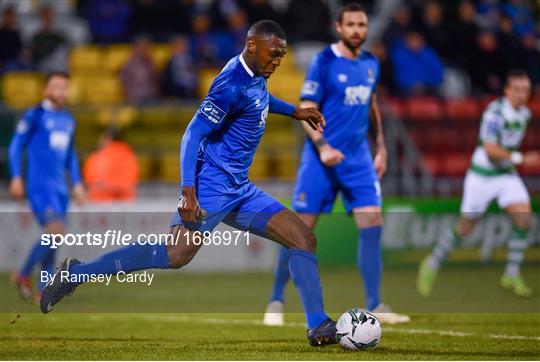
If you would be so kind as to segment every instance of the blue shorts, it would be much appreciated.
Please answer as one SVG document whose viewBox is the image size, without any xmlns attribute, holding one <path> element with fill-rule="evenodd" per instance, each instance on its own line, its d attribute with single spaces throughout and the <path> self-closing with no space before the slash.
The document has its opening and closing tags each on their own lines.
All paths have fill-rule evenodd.
<svg viewBox="0 0 540 362">
<path fill-rule="evenodd" d="M 204 163 L 196 178 L 196 190 L 200 207 L 205 210 L 207 214 L 205 220 L 194 223 L 184 223 L 177 211 L 175 211 L 170 226 L 183 225 L 192 230 L 203 231 L 211 231 L 221 222 L 242 230 L 250 231 L 259 235 L 265 235 L 268 221 L 276 214 L 285 208 L 284 206 L 249 182 L 239 186 L 233 184 L 229 176 L 208 163 Z"/>
<path fill-rule="evenodd" d="M 369 149 L 369 145 L 366 140 L 362 145 L 361 156 L 354 159 L 347 158 L 334 167 L 327 167 L 322 164 L 316 150 L 309 142 L 305 144 L 298 172 L 292 203 L 293 210 L 299 213 L 319 214 L 331 212 L 337 193 L 341 192 L 344 205 L 349 214 L 355 208 L 373 206 L 381 206 L 382 198 L 380 184 L 373 163 L 371 153 Z"/>
<path fill-rule="evenodd" d="M 32 210 L 36 218 L 41 226 L 45 226 L 50 223 L 56 221 L 65 222 L 67 217 L 67 211 L 69 202 L 69 198 L 68 194 L 59 192 L 43 190 L 36 190 L 34 191 L 28 191 L 28 198 Z"/>
</svg>

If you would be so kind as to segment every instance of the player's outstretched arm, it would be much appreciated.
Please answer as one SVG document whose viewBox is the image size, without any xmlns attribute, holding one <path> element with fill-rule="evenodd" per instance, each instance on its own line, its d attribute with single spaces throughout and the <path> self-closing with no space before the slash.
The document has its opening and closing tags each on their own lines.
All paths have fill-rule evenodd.
<svg viewBox="0 0 540 362">
<path fill-rule="evenodd" d="M 269 93 L 269 112 L 279 114 L 286 115 L 298 120 L 305 121 L 312 129 L 316 131 L 323 132 L 323 127 L 327 125 L 323 115 L 315 108 L 298 108 L 273 96 Z"/>
<path fill-rule="evenodd" d="M 82 183 L 81 178 L 80 170 L 79 161 L 74 145 L 74 141 L 72 138 L 69 148 L 69 152 L 68 157 L 66 161 L 66 168 L 70 174 L 71 180 L 73 187 L 73 193 L 76 203 L 80 205 L 86 201 L 86 192 Z"/>
<path fill-rule="evenodd" d="M 24 149 L 30 138 L 31 134 L 32 123 L 25 118 L 33 119 L 33 117 L 29 117 L 29 112 L 19 123 L 14 134 L 9 147 L 9 160 L 11 179 L 9 190 L 11 195 L 16 198 L 24 198 L 24 185 L 22 175 L 22 158 Z"/>
<path fill-rule="evenodd" d="M 345 159 L 345 155 L 338 149 L 331 146 L 327 141 L 324 136 L 322 132 L 317 129 L 313 129 L 306 121 L 302 125 L 309 138 L 310 138 L 317 149 L 321 162 L 326 166 L 331 167 L 336 165 L 340 163 Z M 305 109 L 318 109 L 319 105 L 315 102 L 310 100 L 302 100 L 300 104 L 300 108 Z"/>
<path fill-rule="evenodd" d="M 526 166 L 536 164 L 540 162 L 540 153 L 537 151 L 532 151 L 524 153 L 517 151 L 510 151 L 502 147 L 498 144 L 493 142 L 484 142 L 483 146 L 487 153 L 490 160 L 497 161 L 505 160 L 510 161 L 516 166 L 522 164 Z"/>
<path fill-rule="evenodd" d="M 181 180 L 182 190 L 182 195 L 178 207 L 178 211 L 184 222 L 195 222 L 197 218 L 201 217 L 202 213 L 196 196 L 195 181 L 196 166 L 199 147 L 202 140 L 210 134 L 213 130 L 208 124 L 202 121 L 195 116 L 189 124 L 182 138 L 180 154 L 180 165 L 182 181 Z"/>
</svg>

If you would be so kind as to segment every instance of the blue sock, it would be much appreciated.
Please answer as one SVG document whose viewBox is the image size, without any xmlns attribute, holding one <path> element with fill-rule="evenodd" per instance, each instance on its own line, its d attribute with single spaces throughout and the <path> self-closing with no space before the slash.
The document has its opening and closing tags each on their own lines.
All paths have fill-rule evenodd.
<svg viewBox="0 0 540 362">
<path fill-rule="evenodd" d="M 364 281 L 364 291 L 366 303 L 366 309 L 370 311 L 376 308 L 381 301 L 380 294 L 380 289 L 382 269 L 381 250 L 380 240 L 381 238 L 382 227 L 380 225 L 372 227 L 360 229 L 360 237 L 358 243 L 357 260 L 357 264 Z"/>
<path fill-rule="evenodd" d="M 288 248 L 281 246 L 279 252 L 274 271 L 274 283 L 270 300 L 270 302 L 278 300 L 276 301 L 284 302 L 284 293 L 286 285 L 290 277 L 289 266 Z"/>
<path fill-rule="evenodd" d="M 148 269 L 168 269 L 168 258 L 166 245 L 146 245 L 137 244 L 120 248 L 109 252 L 97 258 L 92 261 L 73 265 L 70 270 L 70 274 L 115 274 L 120 271 L 128 273 L 134 271 Z"/>
<path fill-rule="evenodd" d="M 318 271 L 318 266 L 317 257 L 312 253 L 298 249 L 288 249 L 290 275 L 296 286 L 301 299 L 307 322 L 307 325 L 309 329 L 319 326 L 328 317 L 324 310 L 321 284 Z"/>
<path fill-rule="evenodd" d="M 56 249 L 49 249 L 49 252 L 41 262 L 42 266 L 41 271 L 45 271 L 50 275 L 54 274 L 55 270 L 55 261 Z M 42 292 L 46 284 L 46 282 L 42 282 L 41 275 L 38 278 L 38 287 L 40 292 Z"/>
<path fill-rule="evenodd" d="M 32 249 L 25 263 L 20 271 L 20 275 L 25 277 L 29 277 L 32 272 L 33 267 L 38 263 L 41 263 L 47 256 L 52 249 L 51 249 L 49 245 L 41 245 L 41 237 L 35 244 Z"/>
</svg>

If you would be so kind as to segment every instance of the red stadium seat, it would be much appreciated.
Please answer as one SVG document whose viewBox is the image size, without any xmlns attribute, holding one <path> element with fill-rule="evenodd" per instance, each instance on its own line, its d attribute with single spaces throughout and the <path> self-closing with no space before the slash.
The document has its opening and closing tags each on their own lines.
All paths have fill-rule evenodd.
<svg viewBox="0 0 540 362">
<path fill-rule="evenodd" d="M 441 104 L 437 99 L 430 97 L 418 97 L 407 100 L 406 105 L 406 113 L 407 117 L 416 122 L 427 123 L 437 122 L 442 119 L 443 113 L 443 108 Z"/>
<path fill-rule="evenodd" d="M 533 120 L 540 120 L 540 96 L 536 96 L 535 98 L 531 99 L 531 100 L 528 105 L 531 111 Z"/>
<path fill-rule="evenodd" d="M 461 150 L 467 153 L 472 154 L 478 143 L 478 136 L 479 138 L 478 132 L 479 134 L 478 126 L 476 125 L 462 129 L 458 129 L 461 139 Z"/>
<path fill-rule="evenodd" d="M 536 163 L 538 164 L 527 166 L 520 166 L 519 169 L 519 173 L 524 176 L 539 176 L 540 174 L 540 163 Z"/>
<path fill-rule="evenodd" d="M 445 104 L 445 111 L 446 117 L 449 121 L 457 123 L 470 123 L 479 120 L 481 113 L 481 109 L 479 104 L 477 100 L 473 98 L 466 98 L 468 99 L 456 100 L 448 100 Z"/>
<path fill-rule="evenodd" d="M 482 111 L 483 112 L 489 103 L 498 98 L 498 96 L 496 95 L 484 95 L 479 101 L 480 106 Z"/>
<path fill-rule="evenodd" d="M 470 161 L 471 155 L 463 153 L 450 153 L 443 156 L 442 167 L 442 173 L 447 176 L 453 176 L 455 177 L 460 176 L 465 176 L 466 172 L 470 165 Z"/>
<path fill-rule="evenodd" d="M 404 103 L 400 100 L 396 98 L 389 98 L 385 103 L 391 111 L 393 111 L 398 118 L 403 118 L 405 114 L 405 108 Z"/>
<path fill-rule="evenodd" d="M 442 170 L 441 165 L 441 158 L 433 154 L 428 154 L 423 156 L 422 161 L 425 168 L 430 172 L 432 176 L 438 176 L 440 175 Z"/>
<path fill-rule="evenodd" d="M 414 136 L 418 139 L 417 143 L 422 150 L 427 150 L 431 152 L 441 153 L 454 152 L 460 151 L 463 147 L 463 140 L 461 134 L 455 129 L 443 127 L 426 127 L 428 128 L 422 131 L 416 131 L 420 134 Z"/>
<path fill-rule="evenodd" d="M 522 150 L 534 150 L 538 149 L 538 145 L 540 144 L 540 128 L 536 129 L 529 129 L 527 130 L 525 138 L 522 143 Z"/>
</svg>

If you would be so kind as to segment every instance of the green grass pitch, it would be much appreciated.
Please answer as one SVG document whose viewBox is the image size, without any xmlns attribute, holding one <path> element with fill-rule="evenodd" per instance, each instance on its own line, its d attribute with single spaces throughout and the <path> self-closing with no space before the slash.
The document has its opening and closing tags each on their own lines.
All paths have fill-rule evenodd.
<svg viewBox="0 0 540 362">
<path fill-rule="evenodd" d="M 498 283 L 502 267 L 500 263 L 481 265 L 474 263 L 449 264 L 442 272 L 431 299 L 421 299 L 414 290 L 416 268 L 412 266 L 384 270 L 383 299 L 397 310 L 412 314 L 412 322 L 406 325 L 390 326 L 384 324 L 381 343 L 376 349 L 367 351 L 346 351 L 337 346 L 314 348 L 307 344 L 303 317 L 293 286 L 288 285 L 286 327 L 267 327 L 260 324 L 271 284 L 271 273 L 229 274 L 196 274 L 183 271 L 158 273 L 151 287 L 116 284 L 108 287 L 101 285 L 84 285 L 47 315 L 38 314 L 37 305 L 20 302 L 6 274 L 1 277 L 0 359 L 27 360 L 37 359 L 68 360 L 108 359 L 131 360 L 137 359 L 252 360 L 411 360 L 536 360 L 540 359 L 540 264 L 528 262 L 524 267 L 524 276 L 537 293 L 531 299 L 520 299 L 500 289 Z M 360 306 L 362 299 L 360 279 L 355 268 L 322 268 L 321 273 L 327 310 L 336 318 L 349 307 Z"/>
</svg>

